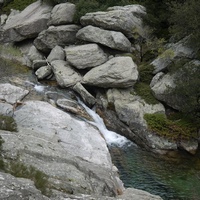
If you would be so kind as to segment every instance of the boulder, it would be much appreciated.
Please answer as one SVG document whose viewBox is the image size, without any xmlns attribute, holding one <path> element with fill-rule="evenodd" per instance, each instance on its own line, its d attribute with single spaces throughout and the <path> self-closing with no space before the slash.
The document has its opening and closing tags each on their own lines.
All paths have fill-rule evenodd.
<svg viewBox="0 0 200 200">
<path fill-rule="evenodd" d="M 69 87 L 74 85 L 82 80 L 82 76 L 71 67 L 66 61 L 60 60 L 56 60 L 52 62 L 51 61 L 52 68 L 55 75 L 56 79 L 58 83 L 61 87 Z"/>
<path fill-rule="evenodd" d="M 1 38 L 1 42 L 7 43 L 8 42 L 18 42 L 24 40 L 28 38 L 35 38 L 38 34 L 39 33 L 47 28 L 47 21 L 49 20 L 52 7 L 43 3 L 42 5 L 40 1 L 37 1 L 27 7 L 21 12 L 8 20 L 6 24 L 3 27 L 2 35 L 0 38 Z"/>
<path fill-rule="evenodd" d="M 109 89 L 106 94 L 107 96 L 108 105 L 113 105 L 115 111 L 119 119 L 123 122 L 129 127 L 132 132 L 124 130 L 124 134 L 131 140 L 137 144 L 147 149 L 160 154 L 166 154 L 170 151 L 177 151 L 177 145 L 175 141 L 168 141 L 168 139 L 160 137 L 148 130 L 148 126 L 144 118 L 145 114 L 161 113 L 165 114 L 165 109 L 163 105 L 159 103 L 154 105 L 147 104 L 145 101 L 138 96 L 130 93 L 132 91 L 129 89 Z"/>
<path fill-rule="evenodd" d="M 75 67 L 79 69 L 82 69 L 94 67 L 102 64 L 106 62 L 108 59 L 107 55 L 106 55 L 100 47 L 96 44 L 85 44 L 87 45 L 71 46 L 65 48 L 66 58 L 69 63 Z"/>
<path fill-rule="evenodd" d="M 96 102 L 96 101 L 95 97 L 90 94 L 83 86 L 82 84 L 78 82 L 73 88 L 73 90 L 74 90 L 81 96 L 85 103 L 89 105 L 89 106 L 93 106 Z"/>
<path fill-rule="evenodd" d="M 41 191 L 36 188 L 33 181 L 23 178 L 17 178 L 7 173 L 0 172 L 0 199 L 5 199 L 12 200 L 16 199 L 19 200 L 30 199 L 45 200 L 49 200 L 49 198 L 41 194 Z"/>
<path fill-rule="evenodd" d="M 41 67 L 35 72 L 35 73 L 38 79 L 40 80 L 45 78 L 49 76 L 52 72 L 51 66 L 49 65 Z"/>
<path fill-rule="evenodd" d="M 162 53 L 159 57 L 154 60 L 154 61 L 150 64 L 154 66 L 154 70 L 153 73 L 155 74 L 162 71 L 166 70 L 167 67 L 174 61 L 180 58 L 187 58 L 191 59 L 194 58 L 195 54 L 197 50 L 193 48 L 193 49 L 189 47 L 188 42 L 189 37 L 187 37 L 182 40 L 178 42 L 173 44 L 169 44 L 167 50 Z"/>
<path fill-rule="evenodd" d="M 181 142 L 180 140 L 179 148 L 185 150 L 187 152 L 188 152 L 193 155 L 196 154 L 196 153 L 198 149 L 198 140 L 192 140 L 186 141 L 182 140 Z"/>
<path fill-rule="evenodd" d="M 87 73 L 84 75 L 82 83 L 83 83 L 87 85 L 98 86 L 98 87 L 109 88 L 115 87 L 119 88 L 123 88 L 130 87 L 134 85 L 138 78 L 138 75 L 137 66 L 132 60 L 130 57 L 114 57 L 105 63 L 97 67 L 93 68 Z"/>
<path fill-rule="evenodd" d="M 34 44 L 38 50 L 40 50 L 43 52 L 49 53 L 56 45 L 62 46 L 63 47 L 70 44 L 74 44 L 76 41 L 76 34 L 80 28 L 78 25 L 63 25 L 59 26 L 51 26 L 47 29 L 41 32 L 38 36 L 34 41 Z"/>
<path fill-rule="evenodd" d="M 44 60 L 44 55 L 40 52 L 38 51 L 34 45 L 32 45 L 29 50 L 29 51 L 27 55 L 28 59 L 32 62 L 35 60 Z"/>
<path fill-rule="evenodd" d="M 59 46 L 55 46 L 51 51 L 47 58 L 47 61 L 50 62 L 54 61 L 55 60 L 65 60 L 65 54 L 63 48 Z"/>
<path fill-rule="evenodd" d="M 154 96 L 159 100 L 164 102 L 171 107 L 175 109 L 180 109 L 179 102 L 178 98 L 172 93 L 171 89 L 176 87 L 175 86 L 174 80 L 175 78 L 175 74 L 172 75 L 168 73 L 169 74 L 165 74 L 161 72 L 159 73 L 157 73 L 153 78 L 150 84 L 150 86 Z"/>
<path fill-rule="evenodd" d="M 0 24 L 1 26 L 5 24 L 6 21 L 8 16 L 6 14 L 2 14 L 1 16 L 0 14 Z"/>
<path fill-rule="evenodd" d="M 34 70 L 38 70 L 40 67 L 45 66 L 47 65 L 47 61 L 45 60 L 34 60 L 32 64 L 33 71 Z"/>
<path fill-rule="evenodd" d="M 103 30 L 103 29 L 89 25 L 79 30 L 76 36 L 77 38 L 82 40 L 91 42 L 98 43 L 111 48 L 114 49 L 127 52 L 130 52 L 131 48 L 131 44 L 130 42 L 123 33 L 114 31 Z"/>
<path fill-rule="evenodd" d="M 75 6 L 74 4 L 68 2 L 66 3 L 57 4 L 52 10 L 51 13 L 50 21 L 49 19 L 48 25 L 62 25 L 71 24 L 73 21 L 74 16 L 76 7 Z"/>
<path fill-rule="evenodd" d="M 102 196 L 114 196 L 124 189 L 113 166 L 109 152 L 104 139 L 97 129 L 82 120 L 77 119 L 45 102 L 41 101 L 27 101 L 24 105 L 15 112 L 15 120 L 19 130 L 17 133 L 13 132 L 11 133 L 4 131 L 0 131 L 0 134 L 4 142 L 2 145 L 3 159 L 9 158 L 15 162 L 20 162 L 27 166 L 31 166 L 47 175 L 48 179 L 47 189 L 61 190 L 69 194 L 90 194 Z"/>
<path fill-rule="evenodd" d="M 6 101 L 8 103 L 13 104 L 17 103 L 17 102 L 22 100 L 29 92 L 28 90 L 20 88 L 20 87 L 15 86 L 8 83 L 4 83 L 6 84 L 0 84 L 0 100 Z"/>
<path fill-rule="evenodd" d="M 141 36 L 143 32 L 142 21 L 140 15 L 144 15 L 146 13 L 144 7 L 139 5 L 128 5 L 130 6 L 121 7 L 117 7 L 111 8 L 107 11 L 103 12 L 98 12 L 88 13 L 82 17 L 81 17 L 80 21 L 83 26 L 90 25 L 97 26 L 105 29 L 119 31 L 123 33 L 128 37 L 132 38 L 135 32 L 139 33 Z"/>
</svg>

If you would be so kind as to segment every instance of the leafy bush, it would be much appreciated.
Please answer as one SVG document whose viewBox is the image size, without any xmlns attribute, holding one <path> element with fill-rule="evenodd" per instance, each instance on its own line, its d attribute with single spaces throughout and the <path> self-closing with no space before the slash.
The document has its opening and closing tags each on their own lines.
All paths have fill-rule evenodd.
<svg viewBox="0 0 200 200">
<path fill-rule="evenodd" d="M 0 130 L 4 130 L 13 132 L 15 131 L 16 133 L 17 129 L 17 125 L 13 117 L 0 115 Z"/>
<path fill-rule="evenodd" d="M 147 84 L 151 84 L 150 83 L 153 77 L 153 72 L 154 68 L 153 65 L 148 64 L 144 63 L 140 65 L 139 64 L 138 69 L 140 77 L 140 81 Z"/>
<path fill-rule="evenodd" d="M 147 102 L 145 103 L 151 104 L 155 104 L 159 103 L 152 94 L 150 86 L 148 84 L 141 82 L 139 82 L 135 84 L 134 89 L 136 90 L 134 90 L 137 94 L 138 95 L 143 99 Z"/>
<path fill-rule="evenodd" d="M 149 129 L 160 136 L 161 136 L 165 137 L 169 139 L 178 141 L 182 139 L 184 140 L 188 140 L 192 138 L 196 138 L 197 136 L 197 132 L 196 125 L 191 121 L 190 120 L 183 117 L 178 120 L 174 120 L 174 121 L 167 119 L 167 118 L 164 114 L 156 113 L 154 114 L 146 114 L 145 113 L 144 118 L 147 122 L 148 126 Z"/>
<path fill-rule="evenodd" d="M 20 10 L 20 11 L 24 9 L 29 5 L 32 3 L 38 1 L 36 0 L 14 0 L 10 2 L 9 3 L 4 5 L 1 12 L 0 13 L 4 13 L 9 14 L 11 9 Z"/>
</svg>

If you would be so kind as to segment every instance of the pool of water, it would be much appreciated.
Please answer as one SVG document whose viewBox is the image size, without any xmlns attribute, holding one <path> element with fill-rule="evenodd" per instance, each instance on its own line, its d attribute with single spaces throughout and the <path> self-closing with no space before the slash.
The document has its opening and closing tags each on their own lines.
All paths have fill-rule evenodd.
<svg viewBox="0 0 200 200">
<path fill-rule="evenodd" d="M 121 148 L 117 147 L 111 147 L 110 150 L 112 156 L 113 162 L 119 169 L 120 177 L 124 183 L 126 187 L 133 187 L 139 189 L 141 189 L 160 196 L 165 200 L 200 200 L 200 152 L 195 156 L 188 155 L 184 155 L 180 158 L 172 161 L 157 158 L 148 152 L 144 151 L 135 145 L 132 145 Z"/>
</svg>

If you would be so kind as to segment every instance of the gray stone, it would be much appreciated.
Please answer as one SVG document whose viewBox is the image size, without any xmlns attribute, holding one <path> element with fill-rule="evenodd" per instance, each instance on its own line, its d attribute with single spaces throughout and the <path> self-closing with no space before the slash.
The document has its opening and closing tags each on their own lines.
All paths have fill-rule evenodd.
<svg viewBox="0 0 200 200">
<path fill-rule="evenodd" d="M 32 68 L 35 70 L 39 69 L 40 67 L 45 66 L 47 65 L 47 61 L 45 60 L 34 60 L 32 64 Z"/>
<path fill-rule="evenodd" d="M 114 49 L 123 51 L 128 52 L 130 52 L 131 48 L 131 44 L 130 42 L 123 33 L 114 31 L 103 30 L 103 29 L 89 25 L 79 30 L 76 36 L 79 39 L 86 41 L 98 43 L 111 48 Z"/>
<path fill-rule="evenodd" d="M 52 7 L 41 3 L 40 1 L 36 1 L 23 10 L 21 13 L 17 14 L 13 17 L 7 21 L 7 22 L 3 27 L 2 38 L 2 42 L 18 42 L 24 40 L 28 38 L 35 38 L 38 34 L 39 33 L 47 28 L 47 21 L 49 20 Z"/>
<path fill-rule="evenodd" d="M 0 84 L 0 99 L 7 102 L 7 103 L 14 104 L 23 99 L 29 92 L 29 91 L 16 86 L 12 85 L 8 83 L 4 83 L 6 84 Z"/>
<path fill-rule="evenodd" d="M 71 46 L 65 48 L 66 58 L 69 63 L 79 69 L 89 68 L 97 66 L 102 64 L 106 62 L 108 59 L 107 55 L 106 55 L 100 47 L 96 44 L 85 44 L 87 45 Z"/>
<path fill-rule="evenodd" d="M 54 61 L 55 60 L 65 60 L 65 54 L 63 48 L 59 46 L 55 46 L 51 51 L 47 58 L 47 61 L 50 62 Z"/>
<path fill-rule="evenodd" d="M 101 87 L 106 88 L 113 88 L 111 87 L 123 88 L 130 87 L 134 85 L 138 78 L 138 75 L 137 66 L 132 60 L 130 57 L 114 57 L 102 65 L 99 66 L 91 69 L 83 78 L 83 79 L 82 83 L 89 85 Z"/>
<path fill-rule="evenodd" d="M 69 87 L 74 85 L 82 80 L 82 76 L 71 67 L 66 61 L 60 60 L 56 60 L 52 62 L 51 61 L 52 68 L 55 75 L 57 81 L 60 86 L 65 87 Z"/>
<path fill-rule="evenodd" d="M 179 58 L 190 58 L 190 59 L 194 58 L 194 57 L 196 50 L 197 49 L 193 49 L 187 46 L 190 46 L 186 43 L 188 43 L 188 37 L 187 37 L 182 40 L 174 44 L 168 44 L 169 48 L 165 51 L 156 59 L 150 64 L 154 66 L 154 69 L 153 73 L 155 74 L 159 72 L 163 71 L 174 61 Z"/>
<path fill-rule="evenodd" d="M 137 17 L 140 16 L 137 14 L 141 14 L 141 15 L 145 14 L 145 8 L 141 6 L 137 5 L 131 5 L 133 6 L 125 7 L 114 7 L 114 9 L 110 8 L 110 10 L 106 12 L 98 12 L 88 13 L 82 17 L 81 17 L 80 21 L 83 26 L 90 25 L 100 27 L 105 29 L 119 31 L 123 33 L 127 36 L 129 37 L 133 37 L 134 33 L 137 32 L 141 35 L 142 35 L 143 30 L 141 17 Z"/>
<path fill-rule="evenodd" d="M 27 56 L 32 63 L 34 60 L 44 60 L 44 55 L 40 52 L 38 51 L 34 45 L 33 44 L 30 48 L 28 53 Z"/>
<path fill-rule="evenodd" d="M 47 29 L 41 32 L 38 36 L 34 41 L 34 44 L 38 50 L 40 50 L 43 52 L 48 52 L 48 53 L 57 45 L 62 46 L 62 47 L 70 44 L 74 44 L 76 41 L 76 34 L 80 28 L 78 25 L 62 25 L 60 26 L 51 26 Z"/>
<path fill-rule="evenodd" d="M 59 99 L 56 101 L 56 105 L 63 109 L 64 110 L 71 113 L 78 114 L 80 111 L 80 107 L 79 107 L 77 102 L 72 100 L 64 99 Z"/>
<path fill-rule="evenodd" d="M 96 102 L 95 96 L 94 98 L 86 89 L 85 89 L 81 83 L 77 83 L 73 88 L 73 90 L 74 90 L 81 96 L 85 103 L 89 105 L 89 106 L 93 106 Z"/>
<path fill-rule="evenodd" d="M 164 74 L 161 72 L 157 74 L 153 77 L 153 78 L 150 84 L 150 86 L 154 96 L 159 100 L 164 102 L 168 105 L 175 109 L 180 109 L 179 105 L 179 101 L 175 95 L 174 93 L 173 95 L 171 89 L 176 87 L 174 82 L 175 78 L 175 74 L 171 75 L 172 74 Z"/>
<path fill-rule="evenodd" d="M 41 67 L 35 72 L 35 73 L 38 79 L 40 80 L 45 78 L 49 76 L 52 72 L 51 66 L 49 65 Z"/>
<path fill-rule="evenodd" d="M 65 3 L 57 4 L 52 10 L 50 20 L 49 19 L 48 25 L 56 25 L 71 24 L 73 21 L 74 16 L 75 12 L 75 8 L 76 8 L 74 4 L 67 2 L 69 3 Z"/>
<path fill-rule="evenodd" d="M 5 24 L 6 21 L 8 16 L 6 14 L 2 14 L 1 16 L 0 14 L 0 24 L 1 26 Z"/>
<path fill-rule="evenodd" d="M 23 178 L 17 178 L 7 173 L 0 172 L 0 199 L 13 200 L 22 200 L 26 199 L 33 200 L 35 199 L 40 200 L 49 200 L 49 198 L 41 194 L 41 193 L 42 192 L 37 189 L 36 188 L 33 182 L 33 181 Z"/>
<path fill-rule="evenodd" d="M 4 115 L 9 116 L 13 115 L 14 109 L 13 111 L 13 106 L 10 104 L 3 102 L 5 103 L 1 102 L 0 103 L 0 115 Z"/>
<path fill-rule="evenodd" d="M 179 145 L 179 149 L 180 148 L 188 152 L 193 155 L 196 154 L 196 153 L 198 149 L 198 140 L 191 140 L 187 141 L 181 140 Z"/>
</svg>

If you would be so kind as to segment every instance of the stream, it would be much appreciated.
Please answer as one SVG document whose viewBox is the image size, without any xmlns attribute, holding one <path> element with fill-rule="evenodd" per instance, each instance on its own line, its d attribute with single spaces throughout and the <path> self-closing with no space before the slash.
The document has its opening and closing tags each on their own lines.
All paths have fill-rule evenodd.
<svg viewBox="0 0 200 200">
<path fill-rule="evenodd" d="M 143 150 L 139 147 L 125 138 L 111 131 L 107 130 L 101 118 L 92 110 L 86 107 L 83 103 L 79 101 L 89 114 L 94 120 L 94 122 L 89 122 L 97 127 L 105 137 L 112 157 L 113 162 L 119 170 L 120 177 L 126 187 L 133 187 L 139 189 L 141 189 L 160 196 L 165 200 L 200 200 L 200 152 L 193 156 L 186 154 L 172 160 L 166 160 L 156 157 L 149 152 Z M 33 96 L 30 98 L 42 99 L 41 94 L 46 87 L 46 89 L 50 88 L 39 84 L 35 84 L 31 70 L 24 69 L 20 69 L 21 72 L 15 71 L 17 67 L 9 65 L 11 63 L 4 63 L 0 58 L 0 83 L 10 82 L 12 83 L 16 83 L 20 86 L 21 85 L 29 83 L 27 87 L 32 90 Z"/>
</svg>

